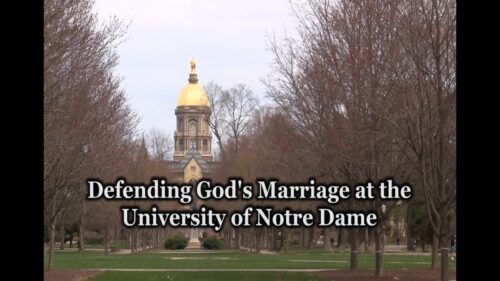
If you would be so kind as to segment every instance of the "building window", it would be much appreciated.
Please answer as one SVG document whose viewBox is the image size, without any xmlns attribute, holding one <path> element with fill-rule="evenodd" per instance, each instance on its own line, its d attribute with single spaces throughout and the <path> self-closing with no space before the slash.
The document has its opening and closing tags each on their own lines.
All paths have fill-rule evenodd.
<svg viewBox="0 0 500 281">
<path fill-rule="evenodd" d="M 179 142 L 179 149 L 180 151 L 184 151 L 184 143 L 183 139 L 180 139 Z"/>
<path fill-rule="evenodd" d="M 178 121 L 178 131 L 180 132 L 184 132 L 184 122 L 183 118 L 180 118 Z"/>
<path fill-rule="evenodd" d="M 208 142 L 205 138 L 203 141 L 203 149 L 204 151 L 208 151 Z"/>
<path fill-rule="evenodd" d="M 198 131 L 197 124 L 196 122 L 192 122 L 190 123 L 189 132 L 191 136 L 196 136 Z"/>
<path fill-rule="evenodd" d="M 195 166 L 191 166 L 191 172 L 195 173 L 194 172 L 196 171 L 196 167 Z"/>
<path fill-rule="evenodd" d="M 204 122 L 205 131 L 208 131 L 209 129 L 209 120 L 210 119 L 206 118 L 205 117 Z"/>
</svg>

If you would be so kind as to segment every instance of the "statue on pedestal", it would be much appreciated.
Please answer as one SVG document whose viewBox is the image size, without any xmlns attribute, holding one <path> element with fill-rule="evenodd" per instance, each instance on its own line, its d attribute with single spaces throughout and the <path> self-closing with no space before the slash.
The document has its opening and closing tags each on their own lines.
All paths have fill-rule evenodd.
<svg viewBox="0 0 500 281">
<path fill-rule="evenodd" d="M 196 228 L 192 227 L 190 230 L 190 235 L 187 247 L 185 248 L 190 249 L 200 249 L 201 247 L 201 243 L 199 239 L 199 235 L 198 228 Z M 191 206 L 192 211 L 194 212 L 198 211 L 198 208 L 196 196 L 193 195 L 193 198 Z M 194 188 L 195 184 L 193 181 L 193 186 Z"/>
</svg>

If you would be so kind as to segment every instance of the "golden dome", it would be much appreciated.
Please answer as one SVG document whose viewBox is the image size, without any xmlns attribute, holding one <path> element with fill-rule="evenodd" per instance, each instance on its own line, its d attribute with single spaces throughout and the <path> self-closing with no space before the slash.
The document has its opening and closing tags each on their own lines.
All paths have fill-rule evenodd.
<svg viewBox="0 0 500 281">
<path fill-rule="evenodd" d="M 183 87 L 178 100 L 177 106 L 209 106 L 208 98 L 203 86 L 197 83 L 190 83 Z"/>
<path fill-rule="evenodd" d="M 191 63 L 191 71 L 189 77 L 189 84 L 185 85 L 180 94 L 177 104 L 177 106 L 209 106 L 208 97 L 202 85 L 198 84 L 197 74 L 196 69 L 196 62 L 192 58 Z"/>
</svg>

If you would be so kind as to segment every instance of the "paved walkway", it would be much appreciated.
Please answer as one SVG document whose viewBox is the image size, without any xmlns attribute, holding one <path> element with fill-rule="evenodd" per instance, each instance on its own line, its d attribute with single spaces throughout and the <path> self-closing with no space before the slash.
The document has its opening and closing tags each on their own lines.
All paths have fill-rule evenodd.
<svg viewBox="0 0 500 281">
<path fill-rule="evenodd" d="M 328 269 L 141 269 L 119 268 L 107 268 L 105 269 L 80 269 L 78 270 L 101 271 L 124 271 L 129 272 L 127 271 L 150 272 L 196 272 L 200 271 L 205 272 L 310 272 L 331 271 L 337 269 L 326 268 Z"/>
</svg>

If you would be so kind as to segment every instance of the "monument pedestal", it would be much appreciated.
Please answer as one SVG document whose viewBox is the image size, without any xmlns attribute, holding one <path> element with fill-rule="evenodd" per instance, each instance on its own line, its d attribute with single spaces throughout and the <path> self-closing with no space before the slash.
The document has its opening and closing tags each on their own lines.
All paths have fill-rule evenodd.
<svg viewBox="0 0 500 281">
<path fill-rule="evenodd" d="M 186 249 L 200 249 L 202 248 L 201 243 L 199 240 L 190 240 L 187 245 Z"/>
<path fill-rule="evenodd" d="M 201 249 L 202 247 L 201 243 L 199 239 L 198 233 L 198 229 L 194 228 L 193 227 L 190 231 L 190 239 L 186 248 L 187 249 Z"/>
</svg>

